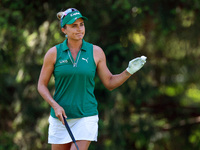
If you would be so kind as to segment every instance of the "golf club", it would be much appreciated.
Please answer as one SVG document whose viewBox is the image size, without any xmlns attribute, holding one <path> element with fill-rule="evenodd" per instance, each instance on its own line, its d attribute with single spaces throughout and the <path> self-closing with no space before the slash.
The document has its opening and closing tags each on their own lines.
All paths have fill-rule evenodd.
<svg viewBox="0 0 200 150">
<path fill-rule="evenodd" d="M 78 146 L 75 139 L 69 126 L 64 116 L 63 117 L 65 125 L 66 128 L 69 134 L 77 149 L 78 150 L 79 150 Z"/>
</svg>

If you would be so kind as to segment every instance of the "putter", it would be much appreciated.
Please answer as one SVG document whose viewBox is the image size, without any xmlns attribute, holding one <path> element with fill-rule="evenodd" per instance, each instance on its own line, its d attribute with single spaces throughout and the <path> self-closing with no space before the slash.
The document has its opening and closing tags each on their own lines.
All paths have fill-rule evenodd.
<svg viewBox="0 0 200 150">
<path fill-rule="evenodd" d="M 78 150 L 79 150 L 78 146 L 75 139 L 69 126 L 64 116 L 63 117 L 65 125 L 65 126 L 71 138 L 77 149 Z"/>
</svg>

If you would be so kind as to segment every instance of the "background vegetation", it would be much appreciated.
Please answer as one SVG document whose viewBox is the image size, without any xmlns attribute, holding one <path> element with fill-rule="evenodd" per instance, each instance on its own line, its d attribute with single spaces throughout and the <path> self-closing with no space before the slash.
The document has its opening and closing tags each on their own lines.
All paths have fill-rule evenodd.
<svg viewBox="0 0 200 150">
<path fill-rule="evenodd" d="M 61 32 L 59 23 L 56 17 L 56 12 L 72 7 L 79 9 L 83 15 L 90 19 L 86 22 L 86 33 L 85 40 L 102 47 L 107 57 L 107 64 L 112 73 L 117 74 L 124 70 L 127 66 L 129 61 L 133 58 L 143 55 L 147 56 L 148 60 L 144 67 L 130 78 L 125 84 L 111 92 L 106 90 L 97 76 L 96 79 L 96 86 L 95 93 L 99 103 L 99 130 L 98 143 L 91 143 L 90 150 L 192 150 L 196 150 L 200 149 L 200 81 L 199 79 L 200 69 L 198 69 L 200 65 L 200 0 L 97 0 L 67 0 L 69 1 L 53 0 L 0 0 L 0 120 L 0 150 L 49 150 L 50 146 L 47 142 L 48 119 L 50 108 L 37 92 L 37 83 L 44 56 L 49 48 L 63 41 L 65 37 Z M 52 79 L 48 89 L 53 93 L 54 89 L 54 80 Z"/>
</svg>

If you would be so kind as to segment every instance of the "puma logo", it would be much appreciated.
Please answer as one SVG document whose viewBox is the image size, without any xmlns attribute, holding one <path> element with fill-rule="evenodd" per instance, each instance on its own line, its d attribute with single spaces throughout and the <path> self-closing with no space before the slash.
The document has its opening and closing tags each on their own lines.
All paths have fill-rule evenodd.
<svg viewBox="0 0 200 150">
<path fill-rule="evenodd" d="M 84 60 L 88 63 L 88 60 L 89 58 L 86 59 L 84 58 L 81 59 Z"/>
</svg>

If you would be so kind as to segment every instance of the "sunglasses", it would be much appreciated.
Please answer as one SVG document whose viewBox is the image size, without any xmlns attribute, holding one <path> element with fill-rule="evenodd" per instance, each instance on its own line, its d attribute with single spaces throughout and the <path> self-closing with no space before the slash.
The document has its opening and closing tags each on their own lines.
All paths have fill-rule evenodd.
<svg viewBox="0 0 200 150">
<path fill-rule="evenodd" d="M 74 11 L 78 11 L 78 10 L 74 8 L 70 8 L 66 10 L 61 18 L 62 19 L 70 13 Z"/>
</svg>

